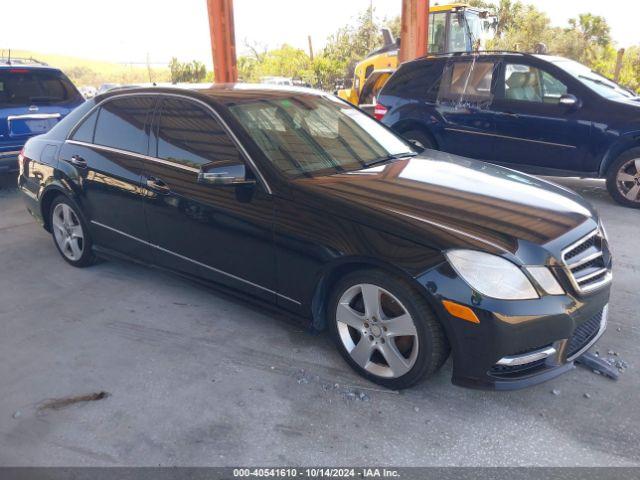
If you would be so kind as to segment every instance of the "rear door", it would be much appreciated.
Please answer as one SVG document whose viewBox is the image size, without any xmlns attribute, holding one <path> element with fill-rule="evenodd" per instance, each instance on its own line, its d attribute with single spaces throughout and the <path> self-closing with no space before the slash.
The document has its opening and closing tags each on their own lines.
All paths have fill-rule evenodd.
<svg viewBox="0 0 640 480">
<path fill-rule="evenodd" d="M 150 260 L 150 250 L 146 242 L 149 238 L 144 219 L 142 177 L 142 158 L 148 154 L 148 123 L 155 107 L 156 97 L 149 95 L 124 95 L 109 99 L 92 111 L 72 134 L 63 147 L 60 157 L 60 168 L 66 171 L 80 193 L 79 199 L 90 223 L 95 243 L 143 260 Z"/>
<path fill-rule="evenodd" d="M 447 64 L 444 70 L 437 99 L 436 106 L 444 130 L 440 147 L 444 151 L 460 155 L 483 160 L 490 159 L 493 154 L 494 143 L 493 134 L 495 126 L 494 120 L 493 101 L 496 75 L 498 64 L 494 59 L 475 58 L 455 59 Z"/>
<path fill-rule="evenodd" d="M 563 106 L 558 101 L 563 94 L 576 94 L 567 78 L 561 78 L 543 67 L 532 64 L 527 58 L 514 60 L 506 60 L 502 69 L 494 103 L 495 117 L 495 155 L 490 159 L 499 163 L 536 169 L 554 169 L 566 171 L 580 171 L 588 148 L 592 122 L 587 118 L 583 118 L 580 108 Z"/>
</svg>

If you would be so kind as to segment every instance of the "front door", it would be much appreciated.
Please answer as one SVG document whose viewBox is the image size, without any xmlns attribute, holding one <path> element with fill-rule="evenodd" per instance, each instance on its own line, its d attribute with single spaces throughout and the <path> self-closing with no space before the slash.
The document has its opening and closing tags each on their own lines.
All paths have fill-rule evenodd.
<svg viewBox="0 0 640 480">
<path fill-rule="evenodd" d="M 525 60 L 514 62 L 506 62 L 501 73 L 493 108 L 495 112 L 495 157 L 491 159 L 499 163 L 532 170 L 541 169 L 553 169 L 563 171 L 580 171 L 586 154 L 591 130 L 591 122 L 581 119 L 579 106 L 563 106 L 559 101 L 562 95 L 573 93 L 569 85 L 542 68 L 530 64 Z"/>
<path fill-rule="evenodd" d="M 273 200 L 260 183 L 238 185 L 230 184 L 207 184 L 198 181 L 198 174 L 214 171 L 221 165 L 230 166 L 227 170 L 239 172 L 249 180 L 256 178 L 234 142 L 208 108 L 192 100 L 166 95 L 157 114 L 152 133 L 150 158 L 145 160 L 144 176 L 147 189 L 145 204 L 146 218 L 157 262 L 162 266 L 234 287 L 265 300 L 274 301 L 275 267 L 273 243 Z"/>
</svg>

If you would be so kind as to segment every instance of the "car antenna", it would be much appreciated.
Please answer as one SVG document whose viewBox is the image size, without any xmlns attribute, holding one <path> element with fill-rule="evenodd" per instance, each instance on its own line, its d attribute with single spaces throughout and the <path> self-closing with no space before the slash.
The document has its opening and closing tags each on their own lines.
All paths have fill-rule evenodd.
<svg viewBox="0 0 640 480">
<path fill-rule="evenodd" d="M 8 52 L 8 57 L 7 64 L 10 65 L 11 65 L 11 50 L 9 47 Z"/>
</svg>

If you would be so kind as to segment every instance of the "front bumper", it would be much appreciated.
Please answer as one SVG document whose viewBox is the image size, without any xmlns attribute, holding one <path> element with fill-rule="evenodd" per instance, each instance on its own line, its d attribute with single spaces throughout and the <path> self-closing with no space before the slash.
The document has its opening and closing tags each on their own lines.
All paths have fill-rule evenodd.
<svg viewBox="0 0 640 480">
<path fill-rule="evenodd" d="M 452 380 L 454 384 L 472 388 L 502 390 L 518 389 L 537 384 L 555 377 L 573 368 L 573 361 L 596 342 L 606 329 L 610 286 L 606 286 L 586 296 L 580 297 L 569 294 L 556 296 L 544 296 L 538 299 L 513 301 L 499 300 L 479 296 L 466 285 L 446 263 L 426 274 L 418 280 L 424 285 L 432 304 L 446 331 L 451 345 L 454 365 Z M 475 324 L 451 316 L 441 304 L 444 298 L 467 306 L 473 310 L 481 323 Z"/>
</svg>

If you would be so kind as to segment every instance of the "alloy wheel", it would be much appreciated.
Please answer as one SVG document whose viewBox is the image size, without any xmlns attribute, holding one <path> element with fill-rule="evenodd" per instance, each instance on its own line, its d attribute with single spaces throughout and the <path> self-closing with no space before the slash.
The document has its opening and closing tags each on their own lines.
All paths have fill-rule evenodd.
<svg viewBox="0 0 640 480">
<path fill-rule="evenodd" d="M 618 171 L 616 177 L 616 186 L 621 195 L 622 195 L 628 200 L 634 202 L 640 202 L 640 158 L 632 159 L 622 165 Z"/>
<path fill-rule="evenodd" d="M 419 348 L 417 331 L 412 317 L 405 306 L 392 294 L 379 286 L 371 284 L 357 284 L 347 289 L 341 296 L 337 306 L 336 317 L 339 337 L 350 356 L 360 367 L 374 375 L 387 378 L 398 378 L 410 371 L 415 364 Z"/>
<path fill-rule="evenodd" d="M 52 217 L 52 224 L 55 241 L 63 255 L 68 259 L 72 261 L 77 261 L 81 258 L 84 247 L 84 233 L 79 219 L 77 215 L 70 206 L 64 203 L 58 203 L 54 209 Z"/>
</svg>

